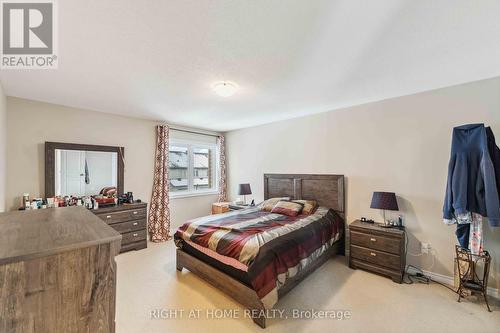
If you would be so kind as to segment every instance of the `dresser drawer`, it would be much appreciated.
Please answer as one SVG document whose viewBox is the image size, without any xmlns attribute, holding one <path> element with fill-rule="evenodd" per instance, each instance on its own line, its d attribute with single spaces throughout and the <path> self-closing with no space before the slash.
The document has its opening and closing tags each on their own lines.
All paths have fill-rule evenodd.
<svg viewBox="0 0 500 333">
<path fill-rule="evenodd" d="M 122 245 L 120 252 L 123 253 L 123 252 L 127 252 L 133 250 L 138 250 L 147 248 L 147 240 L 141 240 L 143 241 L 129 243 L 125 245 Z"/>
<path fill-rule="evenodd" d="M 400 270 L 402 265 L 400 256 L 362 247 L 356 246 L 351 244 L 351 256 L 354 258 L 375 264 L 386 267 L 396 270 Z"/>
<path fill-rule="evenodd" d="M 401 244 L 402 240 L 397 238 L 391 238 L 373 234 L 363 233 L 351 230 L 350 235 L 350 243 L 353 245 L 379 250 L 399 255 L 401 250 Z"/>
<path fill-rule="evenodd" d="M 142 241 L 146 240 L 146 236 L 147 236 L 146 230 L 137 230 L 139 231 L 135 231 L 127 233 L 122 234 L 122 246 L 126 245 L 130 243 Z"/>
<path fill-rule="evenodd" d="M 115 212 L 103 213 L 97 213 L 97 216 L 109 224 L 124 222 L 137 219 L 146 218 L 146 208 L 141 208 L 139 209 L 133 209 Z"/>
<path fill-rule="evenodd" d="M 111 227 L 117 231 L 121 233 L 126 233 L 139 230 L 146 229 L 147 226 L 146 219 L 142 219 L 140 220 L 136 220 L 125 222 L 112 224 Z"/>
</svg>

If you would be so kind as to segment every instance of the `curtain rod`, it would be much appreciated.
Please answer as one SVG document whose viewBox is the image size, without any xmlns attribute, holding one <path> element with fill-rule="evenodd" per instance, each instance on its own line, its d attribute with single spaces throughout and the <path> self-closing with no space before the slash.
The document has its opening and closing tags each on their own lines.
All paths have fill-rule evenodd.
<svg viewBox="0 0 500 333">
<path fill-rule="evenodd" d="M 200 135 L 210 136 L 215 137 L 219 137 L 219 135 L 205 133 L 193 131 L 181 129 L 177 129 L 177 128 L 170 127 L 171 130 L 183 132 L 188 133 Z"/>
</svg>

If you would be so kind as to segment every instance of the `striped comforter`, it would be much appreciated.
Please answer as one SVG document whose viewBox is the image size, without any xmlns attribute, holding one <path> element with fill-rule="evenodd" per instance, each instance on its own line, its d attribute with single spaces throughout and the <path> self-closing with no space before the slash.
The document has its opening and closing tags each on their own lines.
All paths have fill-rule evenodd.
<svg viewBox="0 0 500 333">
<path fill-rule="evenodd" d="M 247 273 L 254 289 L 266 308 L 272 308 L 278 299 L 278 290 L 284 284 L 286 280 L 294 276 L 311 263 L 335 243 L 342 236 L 343 224 L 342 218 L 331 209 L 319 207 L 314 214 L 291 217 L 279 214 L 262 211 L 258 207 L 223 214 L 207 216 L 187 222 L 178 229 L 174 236 L 175 242 L 178 247 L 182 247 L 182 240 L 190 242 L 209 249 L 221 255 L 236 259 L 248 267 Z"/>
</svg>

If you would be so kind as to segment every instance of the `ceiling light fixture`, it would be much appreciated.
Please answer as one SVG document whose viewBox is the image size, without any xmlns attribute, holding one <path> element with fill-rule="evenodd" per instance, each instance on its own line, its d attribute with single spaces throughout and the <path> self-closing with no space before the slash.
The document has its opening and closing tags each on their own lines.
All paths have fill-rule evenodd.
<svg viewBox="0 0 500 333">
<path fill-rule="evenodd" d="M 229 97 L 236 93 L 238 87 L 233 83 L 225 81 L 220 81 L 222 82 L 218 82 L 213 85 L 213 89 L 215 93 L 222 97 Z"/>
</svg>

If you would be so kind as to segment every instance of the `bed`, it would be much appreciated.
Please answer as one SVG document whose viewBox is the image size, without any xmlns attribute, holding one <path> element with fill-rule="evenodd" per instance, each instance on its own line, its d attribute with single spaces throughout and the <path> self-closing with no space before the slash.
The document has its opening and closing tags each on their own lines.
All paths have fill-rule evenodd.
<svg viewBox="0 0 500 333">
<path fill-rule="evenodd" d="M 180 271 L 185 268 L 224 292 L 249 309 L 253 321 L 264 329 L 266 325 L 266 310 L 272 308 L 276 302 L 308 275 L 334 255 L 344 253 L 345 224 L 344 217 L 345 212 L 344 175 L 282 174 L 264 174 L 264 199 L 288 197 L 292 200 L 316 200 L 319 206 L 311 215 L 290 216 L 263 211 L 260 206 L 218 215 L 213 215 L 189 221 L 179 228 L 174 236 L 177 249 L 176 267 Z"/>
</svg>

